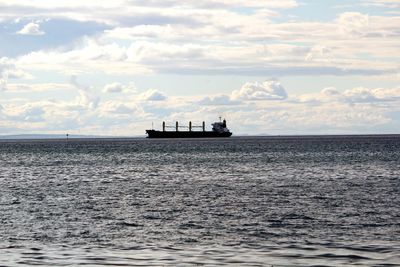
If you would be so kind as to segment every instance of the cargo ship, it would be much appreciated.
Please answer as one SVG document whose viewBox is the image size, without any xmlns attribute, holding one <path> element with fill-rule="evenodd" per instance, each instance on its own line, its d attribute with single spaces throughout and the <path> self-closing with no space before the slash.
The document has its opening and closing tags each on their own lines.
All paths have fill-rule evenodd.
<svg viewBox="0 0 400 267">
<path fill-rule="evenodd" d="M 220 121 L 212 123 L 212 131 L 206 131 L 205 126 L 204 120 L 201 126 L 192 125 L 190 121 L 188 126 L 180 126 L 178 122 L 175 123 L 175 126 L 167 126 L 164 121 L 162 124 L 162 131 L 152 129 L 150 130 L 146 130 L 147 138 L 203 138 L 226 137 L 230 137 L 232 134 L 227 127 L 226 120 L 221 121 L 220 117 Z M 167 131 L 166 128 L 174 128 L 174 130 Z M 181 131 L 182 128 L 185 128 L 186 130 Z"/>
</svg>

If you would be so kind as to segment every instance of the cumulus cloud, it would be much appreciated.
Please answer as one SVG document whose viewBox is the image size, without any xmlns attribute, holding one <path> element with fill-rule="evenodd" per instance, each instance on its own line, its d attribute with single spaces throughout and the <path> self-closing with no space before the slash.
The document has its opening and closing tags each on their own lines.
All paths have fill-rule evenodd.
<svg viewBox="0 0 400 267">
<path fill-rule="evenodd" d="M 19 64 L 27 69 L 66 72 L 95 72 L 99 71 L 109 74 L 137 74 L 150 73 L 248 75 L 372 75 L 390 74 L 398 70 L 395 60 L 387 60 L 392 56 L 398 57 L 398 42 L 400 18 L 392 17 L 369 16 L 358 12 L 346 12 L 339 15 L 337 19 L 327 22 L 313 22 L 301 21 L 294 23 L 272 23 L 254 14 L 239 14 L 229 10 L 207 11 L 194 9 L 174 11 L 167 9 L 168 16 L 179 17 L 195 17 L 200 24 L 193 28 L 189 23 L 173 24 L 162 22 L 149 25 L 142 20 L 130 26 L 119 25 L 111 28 L 99 36 L 86 38 L 65 49 L 35 51 L 19 58 Z M 267 44 L 260 44 L 259 40 L 275 40 Z M 141 9 L 149 17 L 154 16 L 146 9 Z M 378 43 L 381 49 L 375 49 Z M 377 39 L 384 36 L 384 40 Z M 118 39 L 124 39 L 123 43 Z"/>
<path fill-rule="evenodd" d="M 75 86 L 78 90 L 79 96 L 77 99 L 77 103 L 82 106 L 89 109 L 95 109 L 100 101 L 100 98 L 93 93 L 90 87 L 86 86 L 83 85 L 77 82 L 77 80 L 76 76 L 72 76 L 71 79 L 71 84 Z"/>
<path fill-rule="evenodd" d="M 135 108 L 129 107 L 125 104 L 120 102 L 112 101 L 108 101 L 102 104 L 100 109 L 105 113 L 120 114 L 130 114 L 134 112 L 135 110 Z"/>
<path fill-rule="evenodd" d="M 336 96 L 340 95 L 340 93 L 336 88 L 332 87 L 326 87 L 328 88 L 324 88 L 321 92 L 322 95 L 327 96 Z"/>
<path fill-rule="evenodd" d="M 54 72 L 54 71 L 65 74 L 68 73 L 79 73 L 96 72 L 98 71 L 109 74 L 139 74 L 147 73 L 150 71 L 143 65 L 139 65 L 136 61 L 126 59 L 126 47 L 117 45 L 116 43 L 99 43 L 98 40 L 87 38 L 85 38 L 70 50 L 57 50 L 45 51 L 43 50 L 29 53 L 23 56 L 19 57 L 17 63 L 22 67 L 34 70 L 46 70 Z"/>
<path fill-rule="evenodd" d="M 3 58 L 0 58 L 0 91 L 8 90 L 7 89 L 8 79 L 11 78 L 17 78 L 23 76 L 24 73 L 21 70 L 17 69 L 14 63 L 15 62 L 10 59 L 5 57 L 1 57 Z"/>
<path fill-rule="evenodd" d="M 111 83 L 113 84 L 108 84 L 104 86 L 103 92 L 112 93 L 119 93 L 123 91 L 123 85 L 119 83 Z"/>
<path fill-rule="evenodd" d="M 392 102 L 400 100 L 400 88 L 379 88 L 371 89 L 363 87 L 357 87 L 346 90 L 342 92 L 333 87 L 324 88 L 321 92 L 315 94 L 305 94 L 298 97 L 299 102 L 308 103 L 330 103 L 337 102 L 353 104 L 362 103 Z"/>
<path fill-rule="evenodd" d="M 388 101 L 396 101 L 400 100 L 400 87 L 396 87 L 398 88 L 377 88 L 372 90 L 374 96 L 378 99 L 384 99 Z"/>
<path fill-rule="evenodd" d="M 5 113 L 8 118 L 14 121 L 25 122 L 43 122 L 44 120 L 45 108 L 42 106 L 38 104 L 34 103 L 28 103 L 21 105 L 17 106 L 15 105 L 11 105 L 12 108 L 9 108 L 5 109 Z"/>
<path fill-rule="evenodd" d="M 226 95 L 218 95 L 216 96 L 209 96 L 205 97 L 198 102 L 201 105 L 212 105 L 217 106 L 232 105 L 236 105 L 240 104 L 240 101 L 238 101 L 232 100 L 230 96 Z"/>
<path fill-rule="evenodd" d="M 10 64 L 8 59 L 6 58 L 0 58 L 0 91 L 2 91 L 6 90 L 7 86 L 8 72 L 9 67 L 10 69 Z"/>
<path fill-rule="evenodd" d="M 240 89 L 232 92 L 232 99 L 237 100 L 283 100 L 287 98 L 287 94 L 285 88 L 281 84 L 281 83 L 275 80 L 268 80 L 261 83 L 255 82 L 248 82 L 243 85 Z"/>
<path fill-rule="evenodd" d="M 400 88 L 377 88 L 373 89 L 361 88 L 353 88 L 342 92 L 330 86 L 314 96 L 316 100 L 320 101 L 317 105 L 306 102 L 296 101 L 291 97 L 291 101 L 272 101 L 265 105 L 243 100 L 231 100 L 229 95 L 203 96 L 202 101 L 195 101 L 194 97 L 187 97 L 169 98 L 160 103 L 150 102 L 133 98 L 119 99 L 99 102 L 96 109 L 89 108 L 90 104 L 85 106 L 74 101 L 38 101 L 23 105 L 20 99 L 0 101 L 3 107 L 0 118 L 1 131 L 5 131 L 3 125 L 13 125 L 16 132 L 29 131 L 67 131 L 72 132 L 80 129 L 80 133 L 90 134 L 131 135 L 139 134 L 143 136 L 143 130 L 147 128 L 151 121 L 203 121 L 212 122 L 220 115 L 226 118 L 232 131 L 236 134 L 280 134 L 369 133 L 381 133 L 392 132 L 400 126 L 400 117 L 393 114 L 400 114 Z M 148 90 L 148 96 L 153 95 L 154 90 Z M 232 101 L 236 101 L 239 105 L 228 105 Z"/>
<path fill-rule="evenodd" d="M 331 60 L 332 58 L 332 52 L 330 48 L 329 47 L 317 45 L 311 48 L 309 53 L 306 55 L 305 59 L 306 61 L 317 60 Z"/>
<path fill-rule="evenodd" d="M 131 92 L 135 92 L 136 90 L 136 88 L 134 84 L 132 83 L 130 83 L 126 85 L 116 82 L 115 83 L 107 84 L 104 87 L 103 92 L 108 93 L 114 93 Z"/>
<path fill-rule="evenodd" d="M 161 92 L 157 90 L 153 89 L 150 89 L 146 91 L 139 95 L 139 99 L 143 101 L 162 101 L 167 99 L 167 97 Z"/>
<path fill-rule="evenodd" d="M 332 20 L 312 21 L 304 16 L 290 18 L 280 9 L 295 8 L 301 2 L 293 0 L 206 0 L 202 1 L 182 0 L 123 0 L 119 1 L 91 0 L 50 1 L 30 0 L 11 1 L 0 0 L 0 21 L 7 23 L 17 18 L 31 18 L 36 20 L 23 26 L 19 34 L 43 34 L 44 18 L 52 18 L 54 29 L 67 18 L 79 23 L 94 21 L 93 25 L 106 25 L 107 30 L 94 36 L 82 29 L 78 31 L 81 37 L 70 43 L 62 43 L 62 47 L 47 47 L 19 56 L 16 60 L 0 59 L 0 90 L 8 89 L 7 98 L 0 98 L 3 109 L 2 114 L 9 114 L 7 123 L 18 125 L 19 129 L 53 130 L 76 127 L 93 134 L 115 126 L 116 134 L 122 130 L 143 134 L 139 125 L 148 123 L 149 119 L 162 121 L 167 116 L 202 120 L 206 117 L 211 120 L 222 112 L 228 116 L 235 133 L 253 130 L 258 133 L 293 133 L 322 131 L 321 128 L 344 133 L 359 130 L 368 130 L 383 125 L 400 130 L 399 119 L 388 116 L 399 111 L 400 97 L 399 88 L 371 88 L 359 87 L 340 91 L 330 86 L 315 94 L 302 94 L 306 88 L 290 88 L 298 91 L 298 95 L 288 97 L 285 89 L 278 81 L 252 82 L 237 86 L 231 94 L 200 95 L 200 89 L 189 92 L 192 96 L 167 97 L 160 91 L 152 89 L 140 94 L 122 94 L 136 91 L 133 84 L 110 83 L 101 88 L 94 88 L 77 83 L 75 79 L 70 86 L 51 84 L 13 83 L 9 81 L 23 75 L 20 70 L 35 72 L 42 81 L 44 76 L 52 78 L 54 73 L 83 73 L 90 77 L 109 74 L 104 80 L 120 79 L 127 80 L 138 74 L 150 75 L 140 80 L 146 82 L 155 77 L 167 76 L 175 82 L 182 74 L 207 75 L 211 82 L 226 80 L 235 75 L 241 80 L 252 75 L 257 77 L 293 75 L 359 75 L 355 80 L 377 79 L 398 72 L 399 52 L 398 46 L 400 17 L 393 13 L 389 16 L 373 11 L 369 14 L 357 12 L 344 12 Z M 363 0 L 362 3 L 390 7 L 398 6 L 398 0 Z M 24 104 L 36 100 L 40 96 L 56 95 L 55 103 L 39 103 L 29 106 Z M 49 90 L 63 90 L 76 93 L 77 99 L 66 100 L 65 94 L 55 94 Z M 100 101 L 98 94 L 101 89 L 106 100 Z M 46 41 L 47 38 L 34 38 L 35 42 Z M 393 80 L 384 84 L 396 84 L 398 77 Z M 50 26 L 45 34 L 52 38 Z M 335 84 L 334 78 L 329 77 L 329 84 Z M 19 93 L 19 99 L 10 99 Z M 28 99 L 34 92 L 36 98 Z"/>
<path fill-rule="evenodd" d="M 27 24 L 19 31 L 16 33 L 23 35 L 43 35 L 46 33 L 41 30 L 40 31 L 40 26 L 39 24 L 34 22 L 31 22 Z"/>
<path fill-rule="evenodd" d="M 351 102 L 356 103 L 360 103 L 364 102 L 369 103 L 377 102 L 396 101 L 400 100 L 400 88 L 394 88 L 390 89 L 384 88 L 380 88 L 370 89 L 362 87 L 359 87 L 348 90 L 343 93 L 345 100 Z"/>
<path fill-rule="evenodd" d="M 0 91 L 3 91 L 7 89 L 6 82 L 6 80 L 4 79 L 0 79 Z"/>
<path fill-rule="evenodd" d="M 341 14 L 337 20 L 339 28 L 339 29 L 343 34 L 353 36 L 357 36 L 364 35 L 367 33 L 369 26 L 369 16 L 358 12 L 346 12 Z"/>
<path fill-rule="evenodd" d="M 374 94 L 372 90 L 365 88 L 361 87 L 357 87 L 349 90 L 346 90 L 343 94 L 345 100 L 351 102 L 357 103 L 366 102 L 375 102 L 379 100 L 384 100 L 382 99 L 378 99 Z"/>
</svg>

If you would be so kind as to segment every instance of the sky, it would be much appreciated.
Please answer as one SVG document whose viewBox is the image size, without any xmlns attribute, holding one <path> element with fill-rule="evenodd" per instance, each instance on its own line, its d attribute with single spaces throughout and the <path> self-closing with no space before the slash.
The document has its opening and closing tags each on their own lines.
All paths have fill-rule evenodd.
<svg viewBox="0 0 400 267">
<path fill-rule="evenodd" d="M 19 134 L 62 134 L 130 136 L 145 134 L 145 130 L 152 127 L 160 129 L 162 121 L 199 124 L 205 120 L 208 126 L 220 116 L 226 118 L 228 126 L 235 135 L 360 134 L 400 134 L 400 0 L 139 0 L 75 0 L 63 1 L 41 0 L 0 0 L 0 135 Z"/>
</svg>

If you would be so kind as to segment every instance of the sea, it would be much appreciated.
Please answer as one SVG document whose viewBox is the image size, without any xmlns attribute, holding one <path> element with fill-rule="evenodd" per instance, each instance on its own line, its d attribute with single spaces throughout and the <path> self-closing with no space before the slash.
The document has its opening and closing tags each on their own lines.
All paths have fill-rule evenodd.
<svg viewBox="0 0 400 267">
<path fill-rule="evenodd" d="M 400 266 L 400 135 L 376 135 L 372 136 L 277 136 L 163 140 L 139 138 L 125 139 L 15 140 L 0 140 L 0 266 L 275 266 Z"/>
</svg>

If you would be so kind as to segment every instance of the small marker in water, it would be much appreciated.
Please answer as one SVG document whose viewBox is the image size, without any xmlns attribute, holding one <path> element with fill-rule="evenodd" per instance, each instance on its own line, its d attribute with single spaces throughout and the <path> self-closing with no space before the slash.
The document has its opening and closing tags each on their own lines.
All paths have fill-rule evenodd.
<svg viewBox="0 0 400 267">
<path fill-rule="evenodd" d="M 66 139 L 68 140 L 69 136 L 68 132 L 66 135 Z"/>
</svg>

